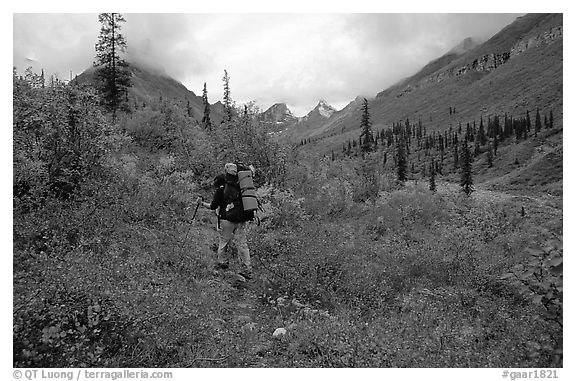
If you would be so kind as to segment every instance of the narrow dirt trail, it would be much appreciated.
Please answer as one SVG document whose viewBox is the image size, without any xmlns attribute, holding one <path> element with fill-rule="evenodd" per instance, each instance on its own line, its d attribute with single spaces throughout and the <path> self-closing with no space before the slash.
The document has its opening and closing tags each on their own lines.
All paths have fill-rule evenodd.
<svg viewBox="0 0 576 381">
<path fill-rule="evenodd" d="M 269 285 L 264 268 L 260 268 L 258 261 L 253 258 L 254 273 L 252 279 L 248 280 L 239 275 L 240 264 L 233 244 L 228 255 L 230 268 L 226 270 L 212 270 L 207 282 L 220 290 L 225 302 L 226 307 L 219 319 L 228 340 L 235 343 L 235 348 L 229 348 L 228 353 L 221 353 L 220 361 L 211 363 L 207 360 L 200 360 L 199 365 L 252 367 L 261 365 L 267 352 L 273 345 L 276 339 L 272 336 L 276 328 L 282 327 L 276 316 L 269 309 L 262 305 L 262 295 Z M 212 266 L 216 264 L 216 245 L 218 234 L 215 229 L 215 225 L 211 218 L 208 214 L 203 214 L 204 218 L 200 217 L 194 224 L 198 234 L 206 248 L 205 252 L 211 257 L 208 261 Z M 252 251 L 252 257 L 256 254 Z"/>
</svg>

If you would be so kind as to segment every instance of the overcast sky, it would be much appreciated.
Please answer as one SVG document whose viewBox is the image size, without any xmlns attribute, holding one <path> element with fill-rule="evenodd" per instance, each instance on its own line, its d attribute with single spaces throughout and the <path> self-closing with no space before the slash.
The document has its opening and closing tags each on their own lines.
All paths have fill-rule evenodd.
<svg viewBox="0 0 576 381">
<path fill-rule="evenodd" d="M 278 102 L 285 102 L 296 116 L 306 115 L 322 98 L 339 110 L 359 95 L 372 97 L 402 78 L 413 74 L 431 60 L 439 57 L 467 37 L 485 40 L 513 21 L 519 14 L 235 14 L 148 14 L 124 13 L 126 22 L 121 29 L 127 40 L 129 59 L 133 59 L 158 66 L 199 96 L 206 81 L 211 104 L 221 99 L 224 68 L 229 72 L 232 98 L 238 103 L 254 100 L 263 110 Z M 94 48 L 100 29 L 96 14 L 13 14 L 13 62 L 20 73 L 28 66 L 44 69 L 47 75 L 54 73 L 67 80 L 70 72 L 78 74 L 91 65 L 95 56 Z"/>
</svg>

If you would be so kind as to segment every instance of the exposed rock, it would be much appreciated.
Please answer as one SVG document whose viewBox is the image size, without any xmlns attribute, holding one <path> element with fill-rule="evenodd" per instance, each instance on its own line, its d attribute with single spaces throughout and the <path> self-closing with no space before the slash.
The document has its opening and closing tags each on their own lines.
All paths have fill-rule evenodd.
<svg viewBox="0 0 576 381">
<path fill-rule="evenodd" d="M 272 336 L 276 338 L 282 336 L 286 334 L 287 332 L 285 328 L 277 328 L 274 332 Z"/>
<path fill-rule="evenodd" d="M 264 122 L 272 123 L 276 124 L 285 123 L 289 123 L 293 122 L 297 120 L 293 115 L 285 103 L 278 103 L 273 105 L 265 111 L 259 115 L 259 119 Z"/>
<path fill-rule="evenodd" d="M 489 72 L 499 67 L 507 62 L 513 57 L 522 53 L 529 49 L 549 44 L 563 37 L 563 26 L 560 25 L 543 32 L 535 36 L 527 36 L 510 48 L 509 51 L 498 52 L 482 55 L 465 65 L 457 68 L 453 67 L 444 71 L 436 73 L 423 79 L 416 83 L 407 85 L 396 97 L 399 97 L 411 92 L 428 86 L 435 83 L 439 83 L 450 78 L 464 75 L 473 71 L 480 72 Z"/>
</svg>

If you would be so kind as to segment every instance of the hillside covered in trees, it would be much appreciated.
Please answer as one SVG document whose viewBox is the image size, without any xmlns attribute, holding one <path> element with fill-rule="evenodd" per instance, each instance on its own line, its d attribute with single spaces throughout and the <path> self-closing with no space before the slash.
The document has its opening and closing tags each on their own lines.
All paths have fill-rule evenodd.
<svg viewBox="0 0 576 381">
<path fill-rule="evenodd" d="M 510 41 L 501 34 L 521 30 L 515 46 L 528 39 L 530 48 L 488 73 L 470 73 L 432 85 L 425 81 L 432 75 L 457 72 L 470 58 L 490 53 L 484 44 L 440 60 L 442 69 L 427 69 L 417 82 L 404 81 L 371 100 L 357 98 L 347 114 L 336 111 L 309 133 L 278 137 L 254 104 L 235 106 L 233 73 L 222 72 L 222 101 L 210 106 L 205 92 L 198 97 L 175 80 L 122 61 L 121 15 L 101 14 L 102 29 L 96 66 L 67 84 L 31 70 L 13 74 L 13 363 L 15 367 L 540 367 L 563 367 L 563 310 L 562 89 L 557 82 L 541 82 L 562 73 L 562 34 L 541 44 L 539 39 L 562 15 L 527 15 L 489 40 L 491 46 L 508 49 Z M 256 168 L 254 180 L 261 203 L 260 222 L 248 224 L 248 240 L 254 263 L 254 276 L 250 281 L 237 275 L 236 248 L 232 246 L 230 270 L 215 270 L 217 240 L 216 219 L 210 211 L 195 208 L 198 195 L 210 201 L 214 176 L 230 161 L 250 163 Z M 524 97 L 513 97 L 514 89 L 499 98 L 481 87 L 500 78 L 504 87 L 516 82 L 522 70 L 533 70 L 520 84 L 531 92 Z M 541 66 L 507 69 L 546 55 L 551 73 L 535 79 L 534 72 L 548 73 Z M 452 98 L 434 96 L 441 85 L 459 89 Z"/>
</svg>

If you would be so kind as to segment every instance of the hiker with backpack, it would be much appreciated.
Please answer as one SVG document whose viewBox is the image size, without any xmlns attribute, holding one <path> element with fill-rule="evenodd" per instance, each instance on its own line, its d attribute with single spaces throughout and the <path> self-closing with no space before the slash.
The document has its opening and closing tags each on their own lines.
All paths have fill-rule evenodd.
<svg viewBox="0 0 576 381">
<path fill-rule="evenodd" d="M 218 209 L 219 239 L 216 268 L 226 270 L 229 266 L 225 253 L 230 242 L 234 239 L 243 268 L 238 274 L 249 280 L 252 276 L 252 268 L 246 234 L 246 222 L 254 219 L 254 212 L 258 207 L 252 180 L 252 172 L 250 168 L 232 163 L 227 163 L 224 168 L 224 175 L 218 175 L 214 180 L 215 191 L 211 203 L 207 203 L 198 198 L 197 202 L 207 208 L 214 210 Z"/>
</svg>

